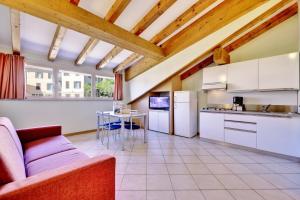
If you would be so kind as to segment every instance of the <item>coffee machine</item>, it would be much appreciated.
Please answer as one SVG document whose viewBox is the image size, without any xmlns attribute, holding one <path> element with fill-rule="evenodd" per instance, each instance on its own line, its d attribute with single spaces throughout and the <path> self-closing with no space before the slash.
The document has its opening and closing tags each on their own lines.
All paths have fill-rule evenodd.
<svg viewBox="0 0 300 200">
<path fill-rule="evenodd" d="M 245 107 L 243 103 L 243 97 L 238 96 L 234 96 L 236 97 L 233 97 L 233 106 L 232 110 L 237 111 L 245 111 Z"/>
</svg>

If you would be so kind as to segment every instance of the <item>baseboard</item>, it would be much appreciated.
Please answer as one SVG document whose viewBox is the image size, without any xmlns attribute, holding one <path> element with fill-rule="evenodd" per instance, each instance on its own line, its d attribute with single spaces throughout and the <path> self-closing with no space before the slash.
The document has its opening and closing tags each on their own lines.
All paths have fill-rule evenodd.
<svg viewBox="0 0 300 200">
<path fill-rule="evenodd" d="M 92 130 L 88 130 L 76 132 L 72 132 L 63 134 L 63 135 L 68 136 L 72 136 L 84 134 L 95 132 L 98 130 L 96 129 L 90 129 Z"/>
</svg>

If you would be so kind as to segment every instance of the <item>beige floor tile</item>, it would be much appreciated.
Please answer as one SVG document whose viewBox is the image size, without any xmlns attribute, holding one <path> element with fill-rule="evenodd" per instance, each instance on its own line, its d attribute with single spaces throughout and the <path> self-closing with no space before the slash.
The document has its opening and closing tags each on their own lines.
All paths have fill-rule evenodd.
<svg viewBox="0 0 300 200">
<path fill-rule="evenodd" d="M 205 156 L 198 156 L 201 161 L 206 164 L 213 163 L 220 163 L 220 161 L 219 161 L 213 156 L 207 155 L 203 155 Z"/>
<path fill-rule="evenodd" d="M 280 189 L 300 189 L 300 186 L 292 182 L 288 179 L 283 176 L 276 174 L 261 174 L 260 176 L 265 180 L 271 183 L 275 186 Z"/>
<path fill-rule="evenodd" d="M 119 174 L 125 174 L 126 168 L 127 168 L 127 164 L 121 164 L 117 163 L 116 166 L 116 173 Z"/>
<path fill-rule="evenodd" d="M 147 200 L 175 200 L 175 196 L 173 191 L 147 191 Z"/>
<path fill-rule="evenodd" d="M 260 194 L 265 200 L 292 200 L 292 198 L 290 197 L 285 193 L 279 190 L 256 190 L 256 192 Z"/>
<path fill-rule="evenodd" d="M 146 163 L 147 157 L 145 156 L 131 156 L 129 162 L 127 163 Z"/>
<path fill-rule="evenodd" d="M 147 190 L 172 190 L 172 187 L 169 175 L 147 175 Z"/>
<path fill-rule="evenodd" d="M 146 164 L 140 164 L 136 163 L 136 164 L 129 163 L 126 168 L 125 173 L 126 174 L 146 174 Z"/>
<path fill-rule="evenodd" d="M 226 189 L 250 189 L 240 178 L 234 175 L 216 175 L 217 179 L 223 184 Z"/>
<path fill-rule="evenodd" d="M 261 164 L 243 164 L 253 173 L 258 174 L 273 173 L 272 171 Z"/>
<path fill-rule="evenodd" d="M 257 193 L 253 190 L 231 190 L 229 191 L 236 200 L 263 200 L 263 198 Z"/>
<path fill-rule="evenodd" d="M 123 177 L 123 175 L 116 175 L 115 178 L 115 184 L 116 190 L 119 190 L 120 189 Z"/>
<path fill-rule="evenodd" d="M 200 192 L 202 191 L 175 191 L 176 200 L 205 200 L 205 199 L 202 193 Z"/>
<path fill-rule="evenodd" d="M 165 164 L 148 164 L 147 167 L 147 174 L 168 174 L 168 172 L 167 168 Z"/>
<path fill-rule="evenodd" d="M 120 189 L 121 190 L 146 190 L 146 175 L 124 175 Z"/>
<path fill-rule="evenodd" d="M 184 163 L 194 163 L 194 164 L 198 163 L 202 163 L 200 159 L 196 156 L 191 155 L 193 156 L 181 156 L 182 159 Z"/>
<path fill-rule="evenodd" d="M 284 192 L 290 196 L 291 197 L 295 199 L 296 200 L 300 200 L 300 190 L 298 189 L 296 190 L 283 190 L 283 192 Z"/>
<path fill-rule="evenodd" d="M 264 179 L 257 175 L 239 175 L 239 176 L 250 188 L 255 189 L 276 189 L 276 187 L 270 183 L 264 180 Z"/>
<path fill-rule="evenodd" d="M 180 156 L 164 156 L 166 164 L 167 163 L 183 163 L 182 158 L 181 160 Z"/>
<path fill-rule="evenodd" d="M 186 166 L 192 175 L 193 174 L 211 174 L 211 171 L 205 166 L 207 165 L 201 164 L 186 164 Z"/>
<path fill-rule="evenodd" d="M 190 175 L 170 175 L 172 185 L 174 190 L 196 190 L 198 189 L 196 183 L 194 181 L 192 176 Z"/>
<path fill-rule="evenodd" d="M 237 162 L 246 164 L 249 163 L 255 163 L 257 162 L 253 160 L 247 156 L 240 155 L 242 156 L 238 155 L 239 156 L 233 155 L 232 158 L 237 161 Z"/>
<path fill-rule="evenodd" d="M 117 198 L 115 199 L 120 200 L 146 200 L 146 191 L 118 191 Z"/>
<path fill-rule="evenodd" d="M 148 156 L 147 159 L 147 163 L 157 163 L 155 164 L 165 163 L 165 160 L 163 156 L 161 155 L 157 155 L 159 156 Z"/>
<path fill-rule="evenodd" d="M 224 189 L 223 183 L 222 185 L 220 181 L 213 175 L 193 175 L 193 177 L 200 190 L 207 189 Z"/>
<path fill-rule="evenodd" d="M 207 200 L 234 200 L 234 199 L 228 191 L 224 190 L 203 190 L 202 192 L 204 195 L 206 199 Z"/>
<path fill-rule="evenodd" d="M 232 172 L 228 169 L 224 166 L 226 165 L 220 164 L 207 164 L 208 169 L 214 174 L 232 174 Z"/>
<path fill-rule="evenodd" d="M 234 174 L 251 174 L 254 173 L 243 164 L 224 164 L 227 168 L 231 170 Z"/>
<path fill-rule="evenodd" d="M 234 163 L 238 162 L 236 161 L 229 156 L 227 155 L 217 155 L 215 156 L 217 160 L 218 160 L 222 163 L 224 164 L 225 163 Z"/>
<path fill-rule="evenodd" d="M 189 149 L 177 149 L 178 154 L 182 156 L 191 156 L 196 154 L 191 150 Z"/>
<path fill-rule="evenodd" d="M 189 170 L 187 168 L 184 164 L 168 164 L 166 165 L 168 170 L 169 174 L 189 174 Z"/>
<path fill-rule="evenodd" d="M 280 174 L 285 177 L 299 186 L 300 186 L 300 174 Z"/>
</svg>

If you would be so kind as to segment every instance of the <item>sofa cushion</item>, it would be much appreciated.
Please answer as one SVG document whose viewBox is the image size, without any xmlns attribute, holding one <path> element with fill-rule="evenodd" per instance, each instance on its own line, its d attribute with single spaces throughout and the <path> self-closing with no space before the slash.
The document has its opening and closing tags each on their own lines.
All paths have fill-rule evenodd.
<svg viewBox="0 0 300 200">
<path fill-rule="evenodd" d="M 18 149 L 16 145 L 14 140 L 6 127 L 0 125 L 0 185 L 19 180 L 25 179 L 26 177 L 25 169 L 24 164 L 23 157 L 21 157 Z"/>
<path fill-rule="evenodd" d="M 38 159 L 51 155 L 65 151 L 75 149 L 75 148 L 71 143 L 70 141 L 65 138 L 65 137 L 60 135 L 60 136 L 47 137 L 42 139 L 37 140 L 23 144 L 24 150 L 24 156 L 25 164 L 27 164 Z"/>
<path fill-rule="evenodd" d="M 31 162 L 26 165 L 27 176 L 32 176 L 48 170 L 57 169 L 55 168 L 61 167 L 74 162 L 88 159 L 90 158 L 86 155 L 82 153 L 77 149 L 72 149 L 74 150 L 70 150 L 62 152 L 45 157 L 39 159 Z"/>
<path fill-rule="evenodd" d="M 16 131 L 11 121 L 6 117 L 0 117 L 0 126 L 4 126 L 8 131 L 15 144 L 15 145 L 17 148 L 19 153 L 23 160 L 23 152 L 22 145 L 20 141 Z"/>
</svg>

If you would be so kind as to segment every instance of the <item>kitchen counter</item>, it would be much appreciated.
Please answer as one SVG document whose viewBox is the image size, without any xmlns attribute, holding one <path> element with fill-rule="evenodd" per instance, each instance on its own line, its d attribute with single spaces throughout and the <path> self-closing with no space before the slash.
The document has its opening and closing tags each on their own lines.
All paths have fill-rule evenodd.
<svg viewBox="0 0 300 200">
<path fill-rule="evenodd" d="M 288 118 L 295 117 L 300 117 L 300 114 L 294 113 L 288 113 L 272 112 L 268 112 L 250 111 L 242 111 L 224 110 L 201 110 L 200 112 L 217 113 L 234 114 L 246 115 L 261 116 L 278 117 Z"/>
</svg>

